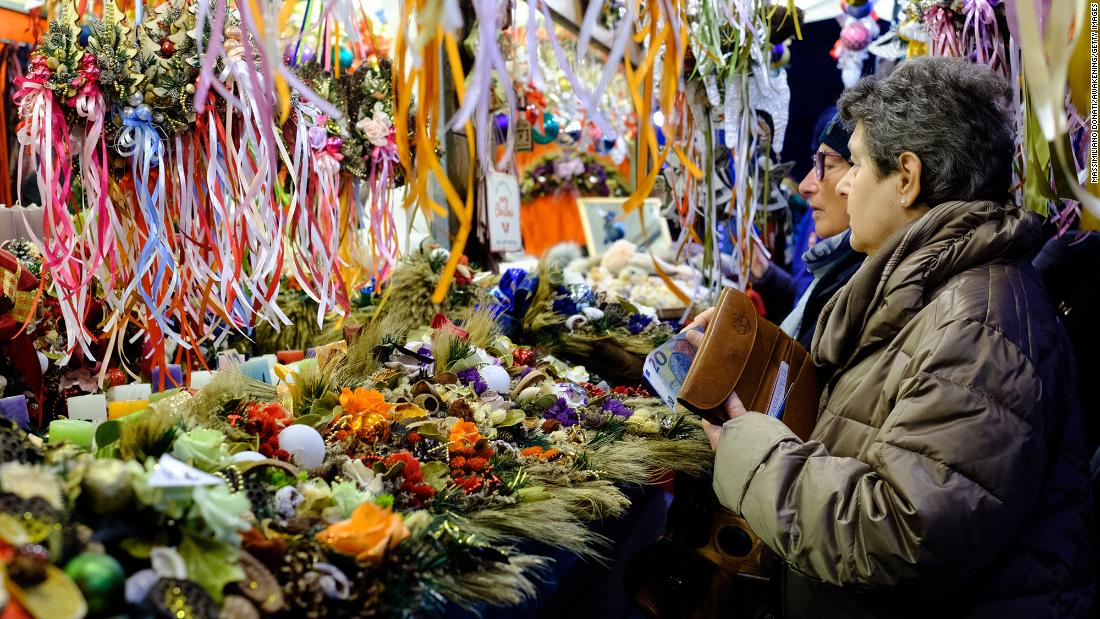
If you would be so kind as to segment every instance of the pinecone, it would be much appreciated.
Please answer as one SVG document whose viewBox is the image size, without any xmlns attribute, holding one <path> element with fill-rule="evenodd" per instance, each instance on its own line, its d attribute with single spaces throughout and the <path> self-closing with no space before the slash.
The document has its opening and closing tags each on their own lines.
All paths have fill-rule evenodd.
<svg viewBox="0 0 1100 619">
<path fill-rule="evenodd" d="M 252 510 L 258 519 L 270 518 L 273 517 L 273 507 L 271 502 L 272 494 L 257 475 L 249 475 L 244 478 L 244 490 L 245 494 L 251 502 Z"/>
<path fill-rule="evenodd" d="M 162 578 L 155 583 L 147 596 L 147 603 L 151 608 L 155 617 L 166 619 L 175 619 L 179 617 L 189 617 L 193 619 L 216 619 L 219 615 L 219 607 L 204 589 L 192 581 Z"/>
<path fill-rule="evenodd" d="M 307 619 L 324 619 L 329 615 L 323 592 L 312 568 L 315 563 L 322 560 L 323 555 L 319 546 L 313 540 L 303 539 L 300 543 L 288 548 L 284 564 L 277 579 L 282 583 L 284 598 L 289 609 L 285 615 L 289 617 L 301 617 Z"/>
<path fill-rule="evenodd" d="M 14 257 L 26 268 L 33 271 L 32 266 L 37 265 L 40 261 L 40 254 L 36 246 L 30 241 L 19 239 L 5 241 L 0 248 L 9 253 Z"/>
<path fill-rule="evenodd" d="M 63 514 L 41 497 L 23 498 L 12 493 L 2 493 L 0 497 L 0 512 L 13 515 L 17 514 L 21 515 L 19 521 L 31 542 L 38 543 L 48 538 L 54 531 L 63 529 L 64 521 Z"/>
<path fill-rule="evenodd" d="M 385 585 L 366 571 L 360 571 L 352 576 L 352 597 L 345 601 L 338 602 L 338 606 L 334 609 L 336 617 L 340 619 L 364 619 L 377 617 L 382 614 L 384 605 L 382 597 L 385 591 Z"/>
<path fill-rule="evenodd" d="M 25 433 L 15 428 L 8 426 L 0 426 L 0 463 L 17 462 L 27 464 L 37 464 L 42 462 L 44 453 L 29 441 Z"/>
</svg>

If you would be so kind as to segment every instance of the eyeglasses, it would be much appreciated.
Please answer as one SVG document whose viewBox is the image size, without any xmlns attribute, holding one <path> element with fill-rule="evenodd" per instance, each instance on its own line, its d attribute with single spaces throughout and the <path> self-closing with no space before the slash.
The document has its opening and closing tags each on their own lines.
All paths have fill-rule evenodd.
<svg viewBox="0 0 1100 619">
<path fill-rule="evenodd" d="M 813 160 L 817 181 L 823 181 L 825 174 L 825 162 L 827 157 L 831 157 L 843 160 L 850 165 L 852 165 L 851 161 L 838 154 L 819 150 L 815 152 Z"/>
</svg>

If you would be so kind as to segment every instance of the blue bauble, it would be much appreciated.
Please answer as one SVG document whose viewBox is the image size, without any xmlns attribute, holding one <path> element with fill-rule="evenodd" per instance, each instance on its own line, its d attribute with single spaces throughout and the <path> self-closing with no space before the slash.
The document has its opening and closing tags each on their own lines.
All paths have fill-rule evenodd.
<svg viewBox="0 0 1100 619">
<path fill-rule="evenodd" d="M 851 1 L 844 4 L 844 10 L 846 14 L 856 19 L 861 19 L 868 16 L 873 10 L 873 3 L 869 1 L 865 1 L 859 4 Z"/>
<path fill-rule="evenodd" d="M 91 27 L 88 25 L 83 25 L 80 30 L 78 39 L 80 47 L 87 47 L 88 43 L 91 33 Z"/>
<path fill-rule="evenodd" d="M 610 152 L 615 146 L 617 142 L 618 138 L 615 134 L 605 134 L 600 141 L 602 146 L 603 152 Z"/>
<path fill-rule="evenodd" d="M 542 132 L 532 129 L 532 139 L 539 144 L 548 144 L 557 139 L 560 131 L 559 125 L 557 119 L 549 112 L 544 112 L 543 117 L 543 121 L 544 127 Z"/>
<path fill-rule="evenodd" d="M 346 70 L 350 68 L 353 62 L 354 58 L 352 51 L 348 48 L 341 48 L 339 54 L 339 62 L 341 70 Z"/>
<path fill-rule="evenodd" d="M 502 113 L 496 114 L 494 121 L 495 125 L 496 137 L 499 142 L 503 142 L 507 140 L 509 125 L 509 115 Z"/>
</svg>

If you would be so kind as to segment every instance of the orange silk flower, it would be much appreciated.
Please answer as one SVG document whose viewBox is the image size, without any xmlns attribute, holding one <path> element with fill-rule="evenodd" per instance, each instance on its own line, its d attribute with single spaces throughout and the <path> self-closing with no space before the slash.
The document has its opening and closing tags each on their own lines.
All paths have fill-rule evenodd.
<svg viewBox="0 0 1100 619">
<path fill-rule="evenodd" d="M 361 563 L 379 563 L 384 557 L 387 550 L 391 550 L 410 536 L 410 532 L 399 515 L 368 500 L 358 506 L 353 512 L 351 518 L 331 525 L 317 534 L 317 539 L 326 544 L 338 553 L 353 556 Z"/>
<path fill-rule="evenodd" d="M 452 444 L 451 451 L 462 450 L 471 450 L 481 436 L 475 423 L 467 421 L 459 421 L 452 426 L 449 435 L 449 439 Z"/>
<path fill-rule="evenodd" d="M 340 404 L 345 414 L 351 415 L 372 412 L 376 412 L 388 416 L 393 411 L 393 406 L 385 401 L 384 397 L 380 392 L 359 387 L 354 390 L 344 388 L 340 396 Z"/>
</svg>

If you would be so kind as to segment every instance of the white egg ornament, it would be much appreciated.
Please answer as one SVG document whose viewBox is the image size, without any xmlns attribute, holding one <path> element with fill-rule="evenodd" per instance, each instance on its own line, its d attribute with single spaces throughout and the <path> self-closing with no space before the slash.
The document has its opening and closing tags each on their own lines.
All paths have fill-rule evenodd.
<svg viewBox="0 0 1100 619">
<path fill-rule="evenodd" d="M 264 461 L 268 458 L 262 454 L 255 451 L 242 451 L 231 456 L 231 461 L 235 463 L 254 462 Z"/>
<path fill-rule="evenodd" d="M 483 366 L 479 369 L 479 373 L 482 379 L 490 389 L 499 394 L 504 394 L 508 393 L 510 385 L 510 377 L 506 369 L 499 365 L 492 364 Z"/>
<path fill-rule="evenodd" d="M 316 430 L 309 426 L 300 424 L 296 424 L 287 427 L 280 432 L 278 438 L 280 447 L 291 454 L 295 463 L 307 469 L 314 469 L 319 467 L 323 461 L 325 453 L 325 444 L 323 438 Z"/>
</svg>

